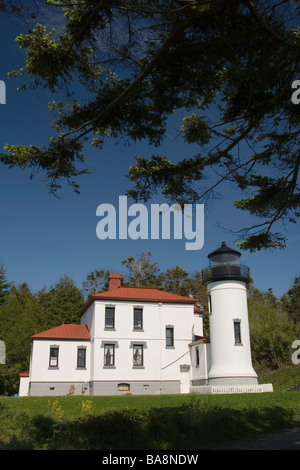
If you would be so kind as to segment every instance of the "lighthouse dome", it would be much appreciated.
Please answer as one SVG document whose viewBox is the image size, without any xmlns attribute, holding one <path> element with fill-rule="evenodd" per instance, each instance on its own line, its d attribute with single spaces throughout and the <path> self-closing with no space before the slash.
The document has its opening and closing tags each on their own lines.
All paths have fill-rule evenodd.
<svg viewBox="0 0 300 470">
<path fill-rule="evenodd" d="M 241 253 L 229 247 L 228 248 L 226 244 L 223 240 L 221 247 L 209 254 L 208 257 L 210 260 L 210 264 L 211 266 L 220 265 L 239 265 L 240 263 L 240 259 Z"/>
<path fill-rule="evenodd" d="M 213 282 L 219 280 L 240 280 L 245 282 L 249 282 L 250 278 L 249 268 L 246 266 L 240 264 L 241 253 L 227 246 L 225 242 L 222 242 L 222 246 L 208 255 L 210 262 L 210 266 L 202 270 L 202 278 L 204 283 Z"/>
</svg>

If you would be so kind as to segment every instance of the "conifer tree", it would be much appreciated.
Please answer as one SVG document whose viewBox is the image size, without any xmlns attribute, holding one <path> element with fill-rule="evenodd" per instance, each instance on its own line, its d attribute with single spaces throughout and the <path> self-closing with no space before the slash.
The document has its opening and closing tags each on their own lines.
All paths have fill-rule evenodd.
<svg viewBox="0 0 300 470">
<path fill-rule="evenodd" d="M 134 164 L 128 163 L 130 185 L 128 194 L 137 200 L 148 200 L 157 190 L 176 203 L 206 202 L 217 190 L 222 193 L 222 184 L 229 181 L 237 192 L 234 207 L 255 217 L 255 222 L 236 230 L 241 240 L 240 248 L 254 250 L 286 246 L 282 222 L 295 224 L 300 214 L 299 171 L 300 167 L 299 76 L 300 45 L 299 6 L 294 0 L 159 0 L 155 2 L 148 0 L 64 1 L 48 0 L 42 4 L 52 12 L 60 12 L 64 21 L 64 29 L 60 32 L 39 23 L 17 37 L 18 46 L 26 52 L 26 64 L 19 70 L 11 72 L 10 77 L 24 78 L 22 89 L 44 87 L 54 95 L 49 107 L 53 115 L 53 135 L 49 141 L 39 147 L 35 142 L 28 146 L 13 142 L 7 144 L 0 155 L 2 164 L 46 172 L 50 192 L 57 192 L 64 180 L 73 185 L 75 191 L 79 193 L 78 176 L 90 172 L 84 167 L 86 139 L 101 151 L 107 139 L 144 140 L 155 147 L 160 145 L 167 133 L 169 117 L 178 109 L 185 115 L 179 134 L 185 143 L 190 144 L 194 155 L 188 158 L 184 154 L 173 162 L 171 155 L 138 156 Z M 34 15 L 21 0 L 3 0 L 0 4 L 2 10 L 22 12 L 28 19 Z M 78 89 L 84 92 L 82 99 L 78 97 Z"/>
<path fill-rule="evenodd" d="M 63 324 L 79 324 L 80 320 L 79 314 L 84 304 L 83 295 L 74 282 L 69 276 L 65 274 L 59 280 L 49 291 L 48 304 L 45 310 L 47 317 L 48 329 Z"/>
<path fill-rule="evenodd" d="M 6 278 L 6 271 L 4 267 L 4 266 L 3 262 L 0 266 L 0 305 L 4 303 L 5 299 L 6 299 L 9 292 L 9 290 L 12 285 L 12 283 L 8 282 Z"/>
</svg>

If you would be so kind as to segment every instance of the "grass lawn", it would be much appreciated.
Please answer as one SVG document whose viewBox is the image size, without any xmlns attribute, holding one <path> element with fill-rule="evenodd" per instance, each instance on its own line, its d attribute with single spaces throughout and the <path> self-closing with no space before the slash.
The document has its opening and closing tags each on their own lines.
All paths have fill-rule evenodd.
<svg viewBox="0 0 300 470">
<path fill-rule="evenodd" d="M 182 395 L 97 397 L 0 397 L 0 449 L 50 449 L 71 450 L 75 449 L 114 450 L 196 450 L 217 448 L 239 439 L 258 437 L 262 434 L 300 425 L 300 392 L 272 392 L 274 393 L 221 395 L 204 396 L 192 394 Z"/>
</svg>

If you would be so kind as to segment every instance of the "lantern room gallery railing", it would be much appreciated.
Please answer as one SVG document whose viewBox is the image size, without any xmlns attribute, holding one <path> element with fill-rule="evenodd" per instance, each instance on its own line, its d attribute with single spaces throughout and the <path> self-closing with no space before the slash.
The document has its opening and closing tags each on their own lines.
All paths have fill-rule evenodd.
<svg viewBox="0 0 300 470">
<path fill-rule="evenodd" d="M 232 279 L 237 280 L 241 280 L 245 282 L 250 282 L 250 271 L 248 267 L 244 265 L 229 265 L 231 264 L 225 265 L 225 264 L 206 268 L 202 270 L 202 281 L 205 283 L 220 280 L 227 280 Z"/>
</svg>

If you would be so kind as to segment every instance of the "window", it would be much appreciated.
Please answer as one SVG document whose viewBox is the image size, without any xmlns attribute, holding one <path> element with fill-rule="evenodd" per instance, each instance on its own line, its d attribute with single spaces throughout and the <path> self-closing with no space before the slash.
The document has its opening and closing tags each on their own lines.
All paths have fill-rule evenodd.
<svg viewBox="0 0 300 470">
<path fill-rule="evenodd" d="M 133 347 L 133 366 L 143 366 L 143 345 L 139 344 L 141 345 L 134 344 Z"/>
<path fill-rule="evenodd" d="M 208 309 L 209 313 L 212 313 L 212 303 L 211 294 L 209 294 L 208 297 Z"/>
<path fill-rule="evenodd" d="M 58 367 L 58 356 L 59 348 L 57 347 L 50 347 L 49 367 Z"/>
<path fill-rule="evenodd" d="M 234 332 L 235 344 L 242 344 L 241 339 L 240 321 L 241 320 L 234 320 Z"/>
<path fill-rule="evenodd" d="M 113 344 L 105 344 L 104 347 L 104 365 L 107 366 L 114 366 L 115 362 L 115 345 Z"/>
<path fill-rule="evenodd" d="M 196 358 L 196 367 L 199 367 L 200 363 L 200 361 L 199 348 L 197 347 L 195 348 Z"/>
<path fill-rule="evenodd" d="M 134 308 L 134 330 L 141 330 L 143 327 L 143 312 L 142 308 Z"/>
<path fill-rule="evenodd" d="M 166 347 L 174 347 L 174 327 L 172 326 L 167 326 L 166 329 Z"/>
<path fill-rule="evenodd" d="M 130 391 L 130 384 L 126 383 L 119 383 L 117 389 L 118 387 L 118 391 Z"/>
<path fill-rule="evenodd" d="M 77 368 L 85 368 L 86 366 L 86 348 L 78 348 L 77 353 Z"/>
<path fill-rule="evenodd" d="M 105 312 L 105 328 L 113 329 L 115 325 L 115 308 L 113 307 L 106 307 Z"/>
</svg>

